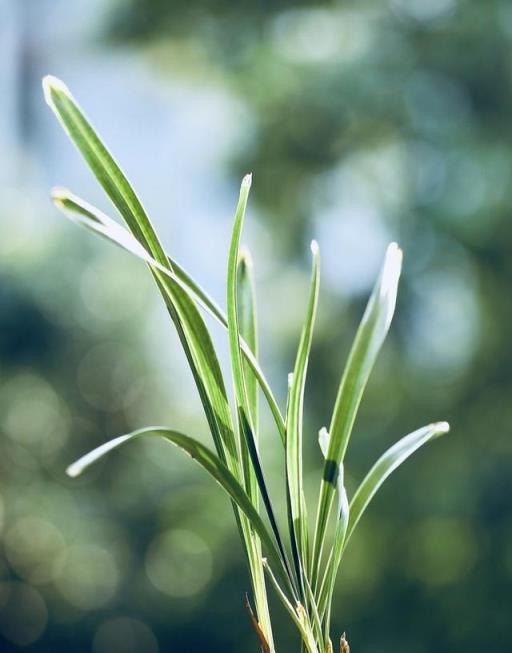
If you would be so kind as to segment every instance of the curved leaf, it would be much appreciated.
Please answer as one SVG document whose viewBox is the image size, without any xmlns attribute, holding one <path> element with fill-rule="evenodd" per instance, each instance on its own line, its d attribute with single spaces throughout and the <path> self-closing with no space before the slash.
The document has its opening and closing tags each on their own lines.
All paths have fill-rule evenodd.
<svg viewBox="0 0 512 653">
<path fill-rule="evenodd" d="M 414 452 L 429 441 L 448 432 L 449 428 L 448 422 L 439 422 L 421 428 L 404 437 L 396 443 L 381 456 L 369 472 L 358 488 L 350 503 L 350 517 L 345 542 L 345 547 L 353 533 L 362 515 L 373 497 L 384 482 L 390 475 L 395 470 Z"/>
<path fill-rule="evenodd" d="M 287 584 L 288 581 L 282 559 L 274 541 L 257 511 L 252 504 L 247 494 L 236 478 L 224 463 L 208 448 L 196 440 L 184 434 L 165 427 L 149 427 L 119 436 L 101 445 L 80 458 L 68 467 L 67 474 L 72 477 L 76 477 L 108 453 L 128 442 L 145 437 L 160 437 L 182 449 L 189 455 L 219 483 L 233 501 L 247 517 L 252 527 L 258 534 L 267 550 L 269 555 L 280 571 L 280 575 Z"/>
<path fill-rule="evenodd" d="M 153 269 L 155 279 L 176 328 L 195 381 L 218 453 L 231 469 L 237 474 L 239 466 L 231 414 L 226 394 L 222 373 L 209 332 L 193 301 L 174 280 Z M 162 267 L 170 267 L 170 263 L 141 203 L 126 177 L 87 119 L 66 85 L 55 77 L 47 76 L 42 80 L 46 100 L 105 191 L 122 216 L 135 238 Z"/>
<path fill-rule="evenodd" d="M 65 84 L 57 78 L 49 75 L 43 79 L 43 88 L 46 101 L 61 123 L 64 129 L 84 157 L 91 170 L 136 237 L 151 253 L 157 261 L 163 265 L 167 264 L 166 256 L 147 214 L 128 180 L 115 160 L 102 142 Z"/>
<path fill-rule="evenodd" d="M 52 194 L 52 198 L 55 204 L 68 219 L 96 233 L 144 261 L 149 265 L 176 282 L 196 302 L 209 314 L 227 329 L 227 318 L 225 314 L 213 299 L 201 288 L 175 259 L 168 256 L 170 267 L 165 267 L 156 261 L 130 232 L 117 222 L 95 207 L 66 189 L 60 188 L 54 188 Z M 249 344 L 242 337 L 241 342 L 242 351 L 245 358 L 259 384 L 266 399 L 282 440 L 284 440 L 285 425 L 278 404 L 266 378 Z"/>
<path fill-rule="evenodd" d="M 329 429 L 330 437 L 329 447 L 324 465 L 318 508 L 313 553 L 313 579 L 317 579 L 320 560 L 328 519 L 332 505 L 340 463 L 343 461 L 362 396 L 378 354 L 388 332 L 395 308 L 398 284 L 401 269 L 402 253 L 395 242 L 388 246 L 383 266 L 378 280 L 370 298 L 352 346 L 340 384 Z"/>
<path fill-rule="evenodd" d="M 328 635 L 330 618 L 330 610 L 337 572 L 342 556 L 348 525 L 350 510 L 346 489 L 344 483 L 344 464 L 340 462 L 337 483 L 337 493 L 338 497 L 337 516 L 334 540 L 328 559 L 325 570 L 322 583 L 320 587 L 318 602 L 320 615 L 325 617 L 325 634 Z M 325 458 L 328 451 L 330 436 L 326 428 L 320 429 L 318 438 L 320 447 Z"/>
</svg>

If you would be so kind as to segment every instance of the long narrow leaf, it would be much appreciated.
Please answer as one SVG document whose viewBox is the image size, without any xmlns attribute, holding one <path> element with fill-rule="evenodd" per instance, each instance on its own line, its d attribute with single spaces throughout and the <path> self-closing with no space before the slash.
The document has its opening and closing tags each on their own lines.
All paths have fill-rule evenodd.
<svg viewBox="0 0 512 653">
<path fill-rule="evenodd" d="M 64 128 L 87 162 L 91 170 L 132 231 L 159 263 L 166 265 L 166 256 L 140 200 L 137 196 L 126 177 L 89 122 L 66 86 L 62 81 L 52 76 L 46 76 L 43 80 L 43 87 L 45 98 Z"/>
<path fill-rule="evenodd" d="M 247 344 L 257 361 L 258 351 L 256 305 L 252 258 L 248 250 L 244 249 L 240 251 L 237 263 L 237 290 L 240 332 L 241 337 Z M 262 563 L 262 553 L 261 542 L 256 533 L 250 531 L 248 535 L 251 552 L 251 572 L 253 580 L 256 610 L 261 627 L 271 651 L 275 651 L 267 595 L 264 570 Z M 250 364 L 244 359 L 244 376 L 246 384 L 248 402 L 255 438 L 258 439 L 258 426 L 259 422 L 258 407 L 258 383 Z M 249 454 L 246 447 L 242 447 L 242 457 L 244 477 L 248 495 L 255 508 L 259 508 L 258 484 L 252 466 Z"/>
<path fill-rule="evenodd" d="M 380 276 L 371 296 L 351 349 L 339 388 L 329 430 L 330 438 L 328 453 L 325 461 L 318 507 L 313 553 L 313 578 L 317 580 L 319 566 L 326 529 L 335 491 L 339 465 L 343 461 L 362 396 L 370 374 L 389 329 L 395 308 L 398 283 L 401 269 L 402 253 L 395 242 L 388 247 Z"/>
<path fill-rule="evenodd" d="M 237 410 L 238 422 L 242 440 L 242 448 L 246 447 L 252 463 L 249 473 L 255 475 L 260 493 L 276 540 L 283 559 L 287 561 L 286 552 L 277 523 L 265 480 L 258 449 L 254 434 L 254 429 L 251 419 L 251 412 L 245 378 L 238 318 L 237 275 L 237 265 L 240 247 L 240 240 L 247 202 L 252 179 L 250 175 L 246 175 L 241 184 L 239 200 L 236 211 L 228 259 L 227 284 L 227 307 L 228 331 L 231 359 L 232 372 Z M 287 562 L 290 580 L 294 584 L 294 578 Z M 248 485 L 252 484 L 249 478 Z"/>
<path fill-rule="evenodd" d="M 240 248 L 237 265 L 237 293 L 240 333 L 241 345 L 244 340 L 257 360 L 258 354 L 258 342 L 255 287 L 253 273 L 253 261 L 248 248 Z M 251 418 L 255 438 L 258 439 L 259 425 L 258 396 L 258 388 L 257 379 L 249 363 L 245 360 L 244 367 L 244 375 Z"/>
<path fill-rule="evenodd" d="M 53 198 L 58 207 L 62 209 L 65 215 L 71 219 L 105 237 L 143 260 L 159 272 L 174 279 L 183 288 L 189 293 L 198 293 L 196 299 L 215 317 L 225 322 L 225 318 L 220 310 L 208 296 L 190 278 L 180 267 L 173 262 L 172 271 L 164 267 L 154 260 L 140 244 L 134 236 L 116 222 L 97 209 L 62 189 L 56 189 L 53 194 Z M 243 542 L 251 575 L 258 615 L 267 638 L 273 650 L 273 637 L 267 603 L 265 587 L 265 580 L 261 563 L 261 544 L 259 538 L 246 523 L 243 516 L 239 517 L 235 510 L 235 515 Z M 257 362 L 251 357 L 250 361 L 253 365 Z M 174 275 L 182 271 L 179 279 Z M 250 499 L 254 502 L 254 496 Z M 261 372 L 265 384 L 266 382 Z"/>
<path fill-rule="evenodd" d="M 233 426 L 222 374 L 209 333 L 193 301 L 174 280 L 164 276 L 159 271 L 153 271 L 154 276 L 175 325 L 197 387 L 217 450 L 233 472 L 237 473 L 238 463 Z M 52 76 L 44 77 L 43 86 L 46 100 L 100 183 L 124 219 L 133 235 L 161 266 L 170 267 L 169 261 L 141 203 L 126 177 L 89 122 L 64 83 Z"/>
<path fill-rule="evenodd" d="M 322 651 L 324 651 L 326 638 L 322 629 L 322 624 L 317 602 L 310 584 L 308 578 L 304 575 L 304 582 L 305 592 L 308 608 L 307 614 L 312 616 L 308 619 L 312 622 L 312 627 L 315 633 L 317 642 L 318 642 Z M 328 637 L 328 632 L 326 634 Z"/>
<path fill-rule="evenodd" d="M 308 653 L 319 653 L 315 641 L 310 625 L 306 621 L 303 616 L 304 614 L 303 608 L 297 604 L 297 608 L 294 608 L 284 593 L 266 560 L 264 560 L 263 563 L 276 593 L 286 610 L 289 614 L 300 633 L 305 647 Z"/>
<path fill-rule="evenodd" d="M 292 534 L 292 544 L 299 568 L 297 572 L 304 586 L 303 574 L 307 574 L 308 546 L 307 518 L 303 487 L 302 433 L 303 429 L 303 406 L 306 375 L 318 300 L 320 275 L 319 249 L 317 243 L 313 240 L 311 247 L 313 258 L 310 292 L 303 328 L 300 339 L 289 391 L 286 424 L 286 458 L 287 490 L 289 494 L 289 508 L 291 512 Z"/>
<path fill-rule="evenodd" d="M 327 637 L 329 632 L 330 610 L 337 572 L 341 560 L 348 526 L 349 516 L 349 504 L 346 490 L 344 482 L 344 464 L 340 463 L 337 482 L 337 490 L 338 500 L 336 524 L 334 540 L 326 566 L 323 579 L 318 596 L 318 604 L 321 617 L 325 616 L 325 633 Z M 319 432 L 319 445 L 325 458 L 328 452 L 330 436 L 326 428 L 322 428 Z"/>
<path fill-rule="evenodd" d="M 340 475 L 340 480 L 338 484 L 338 490 L 339 496 L 337 518 L 333 545 L 327 563 L 318 601 L 320 614 L 323 618 L 325 614 L 325 633 L 329 634 L 330 609 L 338 570 L 341 562 L 346 540 L 349 521 L 350 509 L 346 490 L 344 484 L 343 464 L 341 464 Z"/>
<path fill-rule="evenodd" d="M 65 86 L 54 78 L 46 78 L 43 83 L 46 99 L 58 118 L 127 224 L 132 234 L 139 243 L 158 262 L 158 268 L 151 267 L 152 272 L 175 326 L 194 378 L 218 454 L 236 478 L 242 478 L 242 473 L 230 411 L 221 370 L 209 332 L 189 292 L 174 278 L 162 272 L 161 267 L 173 272 L 171 262 L 165 253 L 142 205 L 123 173 L 98 136 Z M 235 517 L 246 552 L 254 588 L 258 591 L 253 569 L 260 564 L 258 553 L 253 549 L 254 538 L 246 518 L 234 505 Z M 120 233 L 118 228 L 115 235 L 119 238 Z"/>
<path fill-rule="evenodd" d="M 373 497 L 388 477 L 412 454 L 426 443 L 448 432 L 449 428 L 448 422 L 439 422 L 421 428 L 404 437 L 396 443 L 382 455 L 369 472 L 358 488 L 350 503 L 350 517 L 345 542 L 345 547 L 353 533 L 362 515 Z"/>
<path fill-rule="evenodd" d="M 70 220 L 96 233 L 139 258 L 155 269 L 176 282 L 204 310 L 227 329 L 227 317 L 223 311 L 218 305 L 199 284 L 195 282 L 187 272 L 175 259 L 168 256 L 170 267 L 166 267 L 157 262 L 147 251 L 133 235 L 117 222 L 89 203 L 63 188 L 55 188 L 52 193 L 52 198 L 55 204 L 63 213 Z M 280 435 L 284 443 L 285 425 L 278 404 L 266 378 L 249 344 L 241 337 L 241 345 L 244 356 L 262 390 L 274 419 Z"/>
<path fill-rule="evenodd" d="M 138 439 L 150 437 L 159 437 L 180 448 L 189 455 L 219 483 L 233 501 L 247 517 L 252 527 L 258 534 L 265 546 L 273 562 L 279 570 L 279 574 L 284 582 L 288 582 L 286 571 L 273 538 L 241 485 L 224 463 L 208 448 L 196 440 L 184 434 L 165 427 L 148 427 L 128 434 L 119 436 L 101 445 L 83 456 L 69 466 L 66 473 L 72 477 L 76 477 L 111 451 L 128 442 Z"/>
<path fill-rule="evenodd" d="M 236 279 L 237 305 L 239 328 L 240 347 L 243 338 L 251 349 L 255 357 L 257 357 L 257 342 L 254 289 L 252 278 L 252 262 L 246 249 L 239 251 L 237 263 Z M 258 389 L 256 380 L 246 361 L 242 361 L 242 371 L 246 394 L 245 398 L 248 415 L 255 441 L 258 442 Z M 258 486 L 247 446 L 242 448 L 242 459 L 247 492 L 256 506 L 258 502 Z"/>
</svg>

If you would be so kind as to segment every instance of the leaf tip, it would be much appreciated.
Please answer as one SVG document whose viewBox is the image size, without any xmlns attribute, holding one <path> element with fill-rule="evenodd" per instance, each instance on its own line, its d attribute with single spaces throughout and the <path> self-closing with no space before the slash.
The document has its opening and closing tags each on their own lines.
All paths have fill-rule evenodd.
<svg viewBox="0 0 512 653">
<path fill-rule="evenodd" d="M 67 467 L 66 472 L 67 476 L 71 478 L 75 478 L 79 476 L 83 470 L 82 471 L 82 467 L 79 463 L 79 461 L 76 461 Z"/>
<path fill-rule="evenodd" d="M 248 190 L 251 188 L 252 182 L 252 173 L 248 173 L 243 177 L 242 184 L 242 188 Z"/>
<path fill-rule="evenodd" d="M 325 426 L 319 430 L 318 436 L 318 440 L 320 448 L 324 457 L 327 458 L 328 451 L 330 438 L 330 434 Z"/>
<path fill-rule="evenodd" d="M 385 270 L 387 271 L 388 277 L 390 280 L 395 278 L 399 276 L 401 269 L 403 257 L 403 252 L 396 242 L 391 242 L 386 250 L 385 263 Z"/>
<path fill-rule="evenodd" d="M 449 432 L 450 431 L 450 427 L 449 423 L 445 421 L 443 421 L 432 424 L 432 428 L 436 431 L 437 436 L 440 436 L 445 434 Z"/>
<path fill-rule="evenodd" d="M 398 289 L 398 285 L 401 272 L 403 255 L 402 251 L 396 242 L 392 242 L 387 248 L 384 263 L 381 274 L 380 287 L 379 295 L 381 300 L 387 307 L 385 314 L 386 332 L 391 322 L 395 308 Z"/>
<path fill-rule="evenodd" d="M 52 75 L 47 75 L 43 77 L 42 82 L 43 89 L 46 102 L 50 105 L 54 104 L 53 103 L 52 94 L 55 91 L 60 91 L 69 94 L 69 91 L 66 85 L 61 80 L 56 77 Z"/>
<path fill-rule="evenodd" d="M 65 202 L 69 197 L 69 192 L 66 188 L 62 187 L 55 187 L 51 189 L 50 196 L 53 202 L 58 206 L 63 206 Z"/>
<path fill-rule="evenodd" d="M 313 239 L 310 244 L 310 248 L 313 255 L 316 256 L 318 255 L 319 251 L 319 246 L 317 241 Z"/>
<path fill-rule="evenodd" d="M 244 245 L 239 248 L 238 261 L 239 265 L 243 265 L 247 268 L 253 268 L 253 261 L 252 256 L 249 249 Z"/>
</svg>

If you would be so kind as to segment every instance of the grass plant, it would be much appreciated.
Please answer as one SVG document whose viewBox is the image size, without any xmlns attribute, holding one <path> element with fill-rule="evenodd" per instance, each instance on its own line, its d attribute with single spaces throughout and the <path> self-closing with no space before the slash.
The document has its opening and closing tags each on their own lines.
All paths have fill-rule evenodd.
<svg viewBox="0 0 512 653">
<path fill-rule="evenodd" d="M 63 82 L 49 75 L 43 82 L 45 98 L 126 224 L 121 224 L 64 188 L 53 189 L 53 200 L 69 219 L 114 243 L 146 263 L 161 294 L 179 336 L 201 400 L 212 437 L 214 450 L 207 448 L 196 439 L 167 427 L 154 426 L 116 437 L 81 457 L 66 470 L 73 478 L 114 449 L 135 439 L 159 437 L 183 450 L 219 483 L 229 497 L 248 563 L 254 607 L 249 609 L 262 652 L 275 653 L 274 636 L 268 602 L 268 587 L 272 587 L 296 626 L 303 651 L 310 653 L 333 653 L 330 628 L 335 581 L 346 547 L 370 501 L 390 474 L 421 446 L 450 430 L 446 422 L 429 424 L 402 438 L 378 459 L 349 500 L 344 483 L 344 461 L 363 392 L 393 318 L 403 253 L 395 243 L 388 246 L 381 271 L 358 329 L 342 375 L 330 423 L 319 431 L 319 445 L 324 457 L 313 533 L 308 527 L 308 502 L 303 487 L 303 408 L 306 379 L 319 293 L 320 259 L 318 243 L 312 242 L 311 285 L 293 371 L 289 376 L 287 407 L 282 411 L 258 361 L 258 338 L 253 274 L 251 256 L 240 244 L 245 212 L 251 185 L 250 174 L 242 182 L 227 259 L 226 312 L 222 309 L 194 279 L 164 249 L 136 193 Z M 276 446 L 283 450 L 283 484 L 288 512 L 287 530 L 278 525 L 259 452 L 259 407 L 260 393 L 268 405 L 275 426 Z M 227 330 L 235 404 L 232 411 L 218 358 L 203 313 L 220 323 Z M 339 641 L 340 650 L 349 651 L 344 633 Z M 331 527 L 335 537 L 327 537 Z"/>
</svg>

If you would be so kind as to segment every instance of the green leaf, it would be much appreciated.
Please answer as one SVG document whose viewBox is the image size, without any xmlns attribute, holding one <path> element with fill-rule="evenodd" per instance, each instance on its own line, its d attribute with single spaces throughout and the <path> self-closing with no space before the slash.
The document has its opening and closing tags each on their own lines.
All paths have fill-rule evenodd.
<svg viewBox="0 0 512 653">
<path fill-rule="evenodd" d="M 337 490 L 338 500 L 337 515 L 338 519 L 344 516 L 345 512 L 345 504 L 348 511 L 347 497 L 344 482 L 344 468 L 343 463 L 340 463 L 338 470 L 337 483 Z M 319 445 L 325 459 L 326 458 L 328 451 L 330 439 L 330 434 L 324 426 L 319 432 L 318 437 Z"/>
<path fill-rule="evenodd" d="M 307 576 L 304 576 L 305 595 L 307 600 L 308 609 L 307 613 L 310 624 L 312 621 L 312 628 L 316 636 L 316 640 L 319 644 L 321 650 L 324 651 L 326 638 L 323 631 L 322 628 L 322 624 L 317 602 Z M 325 633 L 328 637 L 328 632 Z"/>
<path fill-rule="evenodd" d="M 345 542 L 346 546 L 368 504 L 385 481 L 408 457 L 425 444 L 449 431 L 449 426 L 447 422 L 438 422 L 419 429 L 404 437 L 396 443 L 382 455 L 369 472 L 358 488 L 350 503 L 350 517 Z"/>
<path fill-rule="evenodd" d="M 138 257 L 163 274 L 175 280 L 187 293 L 195 295 L 194 299 L 200 303 L 204 308 L 225 326 L 227 326 L 226 318 L 221 310 L 175 261 L 171 261 L 172 271 L 162 266 L 149 255 L 132 234 L 99 210 L 63 189 L 56 189 L 53 194 L 54 201 L 67 217 L 106 238 Z M 245 544 L 245 549 L 250 570 L 259 620 L 269 643 L 273 648 L 273 636 L 266 597 L 265 580 L 261 563 L 261 543 L 257 535 L 248 527 L 243 519 L 237 519 L 241 537 Z M 270 395 L 280 416 L 279 410 L 266 380 L 248 346 L 244 343 L 244 354 L 250 365 L 255 369 L 255 375 Z M 251 499 L 256 506 L 255 497 L 251 495 Z"/>
<path fill-rule="evenodd" d="M 304 588 L 303 574 L 307 574 L 308 548 L 307 515 L 303 487 L 303 455 L 302 451 L 303 429 L 303 407 L 306 376 L 318 301 L 320 274 L 319 248 L 317 243 L 313 240 L 311 247 L 313 258 L 310 293 L 293 372 L 290 377 L 290 382 L 287 409 L 286 426 L 286 463 L 288 502 L 292 527 L 291 537 L 298 574 Z"/>
<path fill-rule="evenodd" d="M 171 266 L 165 267 L 156 261 L 132 234 L 97 208 L 63 188 L 55 188 L 52 192 L 52 198 L 55 204 L 68 219 L 98 234 L 144 261 L 149 265 L 174 281 L 197 303 L 227 330 L 227 318 L 225 314 L 213 299 L 201 288 L 175 259 L 167 256 Z M 241 343 L 244 356 L 263 392 L 275 421 L 284 444 L 284 421 L 277 402 L 262 370 L 249 345 L 242 338 Z"/>
<path fill-rule="evenodd" d="M 237 264 L 237 293 L 240 334 L 257 361 L 258 352 L 256 306 L 252 259 L 248 249 L 242 248 L 239 253 Z M 264 571 L 262 563 L 262 553 L 261 542 L 257 535 L 251 531 L 248 536 L 251 551 L 250 562 L 253 580 L 256 610 L 261 628 L 272 651 L 274 651 L 274 644 L 268 604 Z M 247 392 L 248 403 L 256 441 L 258 438 L 258 384 L 257 379 L 249 363 L 244 359 L 243 369 Z M 242 446 L 242 461 L 247 494 L 257 510 L 259 505 L 258 485 L 247 448 Z"/>
<path fill-rule="evenodd" d="M 338 486 L 338 503 L 337 518 L 333 544 L 326 567 L 323 580 L 319 594 L 318 602 L 320 615 L 322 616 L 326 615 L 325 634 L 329 633 L 330 610 L 332 603 L 332 599 L 337 575 L 344 549 L 348 527 L 350 511 L 346 489 L 344 485 L 344 467 L 342 462 L 340 468 Z"/>
<path fill-rule="evenodd" d="M 238 284 L 237 295 L 240 331 L 241 340 L 245 342 L 257 360 L 258 354 L 258 345 L 255 289 L 253 271 L 253 263 L 251 255 L 247 247 L 240 248 L 237 265 L 237 278 Z M 244 367 L 244 375 L 254 434 L 257 440 L 259 430 L 258 393 L 257 379 L 250 365 L 245 360 Z"/>
<path fill-rule="evenodd" d="M 153 274 L 175 325 L 197 387 L 217 450 L 233 472 L 237 473 L 239 465 L 231 416 L 220 366 L 207 328 L 193 301 L 175 280 L 153 269 Z M 44 78 L 43 85 L 46 99 L 66 131 L 89 165 L 92 171 L 124 219 L 133 235 L 162 267 L 171 266 L 141 203 L 122 171 L 100 139 L 65 85 L 58 79 L 49 76 Z"/>
<path fill-rule="evenodd" d="M 237 262 L 236 278 L 237 306 L 239 329 L 240 349 L 242 338 L 247 344 L 257 359 L 257 338 L 254 287 L 252 277 L 252 261 L 249 252 L 244 248 L 239 251 Z M 254 376 L 246 361 L 242 361 L 242 372 L 246 393 L 245 397 L 248 415 L 255 441 L 258 442 L 258 387 Z M 256 476 L 253 470 L 248 448 L 242 446 L 242 459 L 246 489 L 254 504 L 258 506 L 258 486 Z"/>
<path fill-rule="evenodd" d="M 396 243 L 392 243 L 387 250 L 381 273 L 367 306 L 350 352 L 340 384 L 329 429 L 330 437 L 329 447 L 324 465 L 317 515 L 313 552 L 313 580 L 317 580 L 322 550 L 326 529 L 336 487 L 340 463 L 343 461 L 362 396 L 378 354 L 388 332 L 394 312 L 402 259 L 402 253 Z"/>
<path fill-rule="evenodd" d="M 238 421 L 242 442 L 242 452 L 245 447 L 253 464 L 247 472 L 255 475 L 260 493 L 276 540 L 283 559 L 286 563 L 291 584 L 295 583 L 287 560 L 286 551 L 279 530 L 265 480 L 251 418 L 251 413 L 244 371 L 238 314 L 238 303 L 237 290 L 238 286 L 237 271 L 237 264 L 239 256 L 241 233 L 252 179 L 251 175 L 246 175 L 241 184 L 239 200 L 236 211 L 228 259 L 227 282 L 227 313 L 229 345 Z M 246 487 L 253 485 L 250 477 L 246 482 Z"/>
<path fill-rule="evenodd" d="M 326 566 L 318 600 L 320 615 L 326 614 L 325 621 L 325 633 L 327 637 L 329 632 L 330 610 L 337 572 L 342 556 L 348 524 L 350 511 L 348 499 L 344 481 L 344 465 L 340 462 L 337 483 L 337 494 L 338 498 L 336 526 L 335 531 L 334 540 Z M 329 446 L 330 436 L 326 428 L 322 428 L 319 432 L 319 445 L 325 458 L 327 455 Z"/>
<path fill-rule="evenodd" d="M 319 653 L 311 627 L 307 620 L 305 610 L 301 604 L 297 603 L 295 609 L 292 605 L 282 590 L 267 561 L 265 559 L 263 563 L 276 593 L 286 610 L 289 614 L 300 633 L 305 647 L 308 653 Z"/>
<path fill-rule="evenodd" d="M 62 81 L 52 76 L 46 76 L 43 80 L 43 89 L 47 103 L 54 112 L 64 128 L 85 159 L 93 173 L 128 225 L 131 231 L 160 264 L 167 265 L 167 258 L 145 211 L 142 204 L 115 160 L 104 145 L 88 121 L 67 87 Z"/>
<path fill-rule="evenodd" d="M 181 433 L 165 427 L 148 427 L 128 434 L 119 436 L 101 445 L 80 458 L 68 467 L 67 474 L 73 478 L 77 476 L 108 453 L 126 443 L 137 439 L 149 437 L 159 437 L 180 448 L 188 454 L 219 483 L 233 501 L 247 517 L 252 527 L 258 534 L 267 550 L 270 557 L 279 570 L 279 574 L 287 581 L 286 571 L 275 543 L 267 528 L 241 485 L 229 469 L 212 451 L 195 439 Z"/>
<path fill-rule="evenodd" d="M 228 260 L 227 283 L 227 317 L 233 379 L 237 409 L 243 412 L 244 416 L 243 423 L 239 426 L 243 429 L 245 423 L 250 429 L 252 438 L 254 435 L 254 428 L 249 401 L 241 348 L 241 338 L 238 315 L 238 264 L 241 232 L 251 183 L 251 175 L 246 175 L 241 184 L 239 201 L 237 206 Z"/>
<path fill-rule="evenodd" d="M 189 289 L 183 289 L 183 276 L 180 281 L 166 272 L 174 272 L 171 262 L 165 253 L 142 205 L 123 173 L 99 138 L 64 84 L 54 78 L 45 78 L 43 83 L 46 99 L 127 224 L 136 242 L 127 240 L 119 227 L 112 223 L 108 224 L 100 214 L 99 225 L 95 225 L 96 231 L 107 237 L 114 236 L 113 239 L 150 264 L 153 275 L 175 325 L 197 387 L 217 451 L 221 459 L 238 479 L 243 476 L 221 369 L 207 328 L 190 295 Z M 235 516 L 246 551 L 251 572 L 256 564 L 261 566 L 253 546 L 254 538 L 244 516 L 235 509 Z M 199 294 L 216 316 L 220 317 L 217 307 L 211 304 L 203 293 Z M 86 206 L 85 211 L 81 210 L 83 224 L 84 214 L 93 220 L 95 216 Z M 158 265 L 154 266 L 140 250 L 145 249 Z M 258 592 L 256 579 L 252 573 L 253 585 Z M 192 282 L 192 291 L 198 291 Z"/>
</svg>

